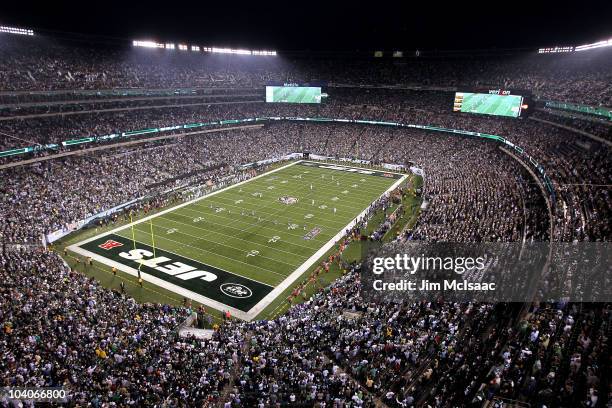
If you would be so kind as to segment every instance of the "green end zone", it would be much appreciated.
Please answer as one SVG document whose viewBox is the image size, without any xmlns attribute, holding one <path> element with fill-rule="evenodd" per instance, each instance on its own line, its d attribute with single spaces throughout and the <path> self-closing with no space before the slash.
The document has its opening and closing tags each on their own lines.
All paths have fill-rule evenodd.
<svg viewBox="0 0 612 408">
<path fill-rule="evenodd" d="M 371 204 L 383 195 L 397 187 L 407 176 L 402 174 L 342 165 L 305 161 L 298 161 L 214 192 L 70 246 L 69 250 L 134 276 L 140 274 L 145 281 L 221 311 L 228 310 L 236 317 L 251 321 L 326 254 L 365 213 Z"/>
</svg>

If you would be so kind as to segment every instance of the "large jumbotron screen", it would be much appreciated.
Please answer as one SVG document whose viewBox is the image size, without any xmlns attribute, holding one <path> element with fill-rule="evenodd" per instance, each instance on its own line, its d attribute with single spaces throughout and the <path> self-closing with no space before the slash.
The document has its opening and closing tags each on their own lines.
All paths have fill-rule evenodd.
<svg viewBox="0 0 612 408">
<path fill-rule="evenodd" d="M 321 103 L 322 91 L 322 87 L 300 86 L 266 86 L 266 102 L 279 103 Z"/>
<path fill-rule="evenodd" d="M 510 117 L 516 117 L 520 116 L 523 101 L 523 97 L 519 95 L 503 94 L 492 94 L 464 92 L 455 92 L 454 109 L 455 112 L 462 112 L 483 114 Z"/>
</svg>

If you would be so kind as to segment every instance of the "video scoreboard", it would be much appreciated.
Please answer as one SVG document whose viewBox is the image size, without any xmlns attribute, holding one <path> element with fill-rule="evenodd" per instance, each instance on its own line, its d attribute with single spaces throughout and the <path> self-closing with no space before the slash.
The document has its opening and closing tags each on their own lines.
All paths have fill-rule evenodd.
<svg viewBox="0 0 612 408">
<path fill-rule="evenodd" d="M 455 92 L 453 111 L 458 112 L 471 113 L 509 117 L 518 117 L 524 115 L 529 106 L 524 92 L 518 94 L 513 91 L 501 89 L 490 89 L 486 90 L 477 90 L 469 92 Z"/>
<path fill-rule="evenodd" d="M 280 85 L 270 85 L 266 86 L 266 102 L 271 103 L 298 103 L 317 104 L 322 102 L 327 96 L 321 85 L 314 86 L 289 83 L 287 83 Z"/>
</svg>

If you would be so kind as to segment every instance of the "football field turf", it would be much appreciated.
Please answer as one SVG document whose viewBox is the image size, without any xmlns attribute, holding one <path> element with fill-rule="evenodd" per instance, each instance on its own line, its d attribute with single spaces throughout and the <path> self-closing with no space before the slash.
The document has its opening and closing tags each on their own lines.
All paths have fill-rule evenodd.
<svg viewBox="0 0 612 408">
<path fill-rule="evenodd" d="M 70 246 L 69 250 L 135 276 L 140 272 L 144 280 L 219 310 L 230 310 L 234 316 L 250 321 L 301 276 L 334 245 L 375 200 L 401 183 L 407 176 L 394 173 L 307 161 L 298 161 L 261 175 L 172 208 Z"/>
<path fill-rule="evenodd" d="M 463 93 L 463 100 L 461 108 L 462 112 L 476 113 L 494 115 L 516 117 L 518 116 L 520 107 L 522 101 L 522 97 L 518 95 L 496 95 L 469 93 Z"/>
</svg>

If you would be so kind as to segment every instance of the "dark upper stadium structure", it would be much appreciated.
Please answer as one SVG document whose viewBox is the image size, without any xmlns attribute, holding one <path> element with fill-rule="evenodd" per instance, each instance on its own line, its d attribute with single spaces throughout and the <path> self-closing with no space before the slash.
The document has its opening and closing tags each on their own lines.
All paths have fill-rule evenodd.
<svg viewBox="0 0 612 408">
<path fill-rule="evenodd" d="M 46 32 L 0 26 L 0 406 L 34 406 L 33 399 L 8 393 L 49 388 L 66 392 L 62 399 L 49 399 L 52 404 L 79 407 L 607 407 L 610 400 L 610 268 L 612 155 L 612 41 L 536 48 L 453 51 L 376 49 L 349 53 L 229 49 L 199 42 L 106 40 L 83 35 Z M 240 318 L 232 310 L 156 283 L 144 272 L 86 254 L 76 243 L 203 197 L 260 176 L 298 159 L 348 168 L 400 175 L 411 180 L 374 202 L 332 243 L 333 255 L 326 251 L 255 318 Z M 391 247 L 415 242 L 528 245 L 538 243 L 565 248 L 595 245 L 604 270 L 595 289 L 599 301 L 535 297 L 519 302 L 421 300 L 375 301 L 365 296 L 362 275 L 366 257 L 359 250 L 365 242 Z M 312 103 L 266 103 L 266 87 L 273 84 L 291 89 L 309 85 L 321 90 Z M 261 214 L 241 208 L 237 200 L 227 221 L 252 216 L 256 235 Z M 304 221 L 301 243 L 308 244 L 323 230 Z M 278 206 L 310 206 L 310 200 L 287 194 Z M 461 111 L 465 93 L 483 93 L 469 112 Z M 507 104 L 505 116 L 499 116 L 505 94 L 517 95 L 518 105 Z M 133 229 L 124 236 L 136 247 Z M 156 250 L 152 219 L 149 237 Z M 222 211 L 211 204 L 202 211 Z M 123 244 L 109 239 L 106 247 Z"/>
</svg>

